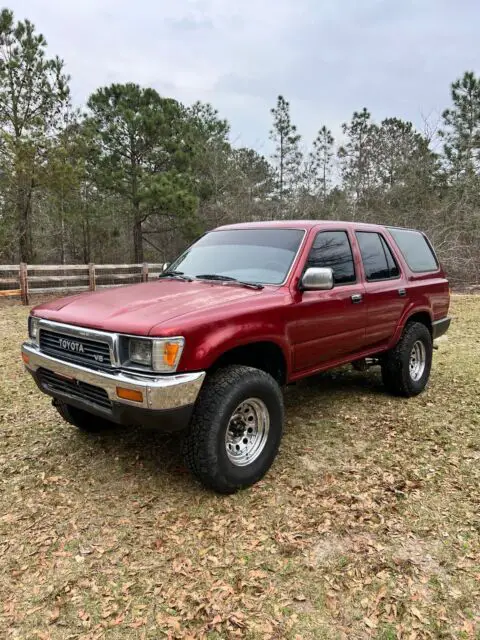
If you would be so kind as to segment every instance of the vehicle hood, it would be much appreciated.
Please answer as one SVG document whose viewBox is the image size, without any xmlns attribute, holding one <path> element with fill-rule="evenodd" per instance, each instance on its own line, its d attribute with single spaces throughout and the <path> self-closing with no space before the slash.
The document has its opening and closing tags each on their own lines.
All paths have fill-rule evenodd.
<svg viewBox="0 0 480 640">
<path fill-rule="evenodd" d="M 204 314 L 208 309 L 215 310 L 217 316 L 220 309 L 266 295 L 266 290 L 256 290 L 234 285 L 226 285 L 204 282 L 190 282 L 175 280 L 158 280 L 150 282 L 110 289 L 61 298 L 35 307 L 32 313 L 45 319 L 68 324 L 108 331 L 141 335 L 160 334 L 162 328 L 168 328 L 168 323 L 173 320 L 177 328 L 179 317 L 189 314 Z"/>
</svg>

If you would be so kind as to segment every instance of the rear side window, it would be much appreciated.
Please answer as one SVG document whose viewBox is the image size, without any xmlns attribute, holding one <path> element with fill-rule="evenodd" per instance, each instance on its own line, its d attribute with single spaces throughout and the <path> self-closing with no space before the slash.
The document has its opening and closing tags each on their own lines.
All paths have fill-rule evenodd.
<svg viewBox="0 0 480 640">
<path fill-rule="evenodd" d="M 400 272 L 397 264 L 390 248 L 384 238 L 380 235 L 381 242 L 384 250 L 387 261 L 389 272 L 389 278 L 395 278 L 400 276 Z"/>
<path fill-rule="evenodd" d="M 399 269 L 392 254 L 390 249 L 384 239 L 380 234 L 373 232 L 357 232 L 356 235 L 360 250 L 365 271 L 365 276 L 368 281 L 382 280 L 400 277 Z"/>
<path fill-rule="evenodd" d="M 307 264 L 308 267 L 331 267 L 333 271 L 335 284 L 345 284 L 357 281 L 356 280 L 353 256 L 347 233 L 344 231 L 325 231 L 317 234 L 310 252 Z"/>
<path fill-rule="evenodd" d="M 438 263 L 432 249 L 424 236 L 418 231 L 390 228 L 389 230 L 401 252 L 409 268 L 414 272 L 423 272 L 436 271 L 438 268 Z"/>
</svg>

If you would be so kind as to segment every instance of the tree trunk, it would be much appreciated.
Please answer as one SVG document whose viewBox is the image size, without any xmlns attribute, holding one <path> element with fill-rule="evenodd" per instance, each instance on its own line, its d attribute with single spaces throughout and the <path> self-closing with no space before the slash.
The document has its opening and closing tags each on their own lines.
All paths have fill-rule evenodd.
<svg viewBox="0 0 480 640">
<path fill-rule="evenodd" d="M 20 175 L 17 190 L 17 217 L 19 241 L 19 247 L 20 261 L 27 263 L 32 262 L 33 257 L 31 225 L 31 211 L 32 181 L 27 179 L 25 175 Z"/>
<path fill-rule="evenodd" d="M 283 134 L 281 134 L 280 143 L 280 201 L 283 206 L 284 194 L 284 153 Z"/>
<path fill-rule="evenodd" d="M 66 260 L 65 249 L 65 223 L 63 214 L 62 210 L 61 217 L 61 222 L 60 227 L 61 225 L 60 234 L 60 253 L 61 265 L 65 264 Z"/>
<path fill-rule="evenodd" d="M 91 261 L 91 254 L 90 231 L 90 226 L 88 214 L 84 217 L 82 225 L 83 235 L 83 260 L 84 264 L 89 264 Z"/>
<path fill-rule="evenodd" d="M 133 228 L 134 263 L 144 263 L 143 241 L 142 232 L 142 223 L 140 209 L 140 204 L 138 196 L 138 183 L 137 179 L 138 167 L 135 150 L 135 141 L 132 135 L 130 139 L 130 149 L 131 153 L 130 157 L 131 161 L 131 200 L 132 206 Z"/>
<path fill-rule="evenodd" d="M 138 264 L 144 262 L 143 242 L 142 231 L 142 222 L 140 216 L 140 212 L 137 206 L 134 210 L 133 236 L 134 244 L 134 263 Z"/>
<path fill-rule="evenodd" d="M 326 177 L 326 163 L 327 161 L 325 157 L 323 160 L 323 178 L 322 182 L 323 182 L 322 186 L 323 194 L 323 203 L 327 202 L 326 201 L 327 190 Z"/>
<path fill-rule="evenodd" d="M 88 264 L 92 262 L 91 239 L 90 217 L 89 210 L 89 193 L 87 184 L 83 184 L 83 192 L 81 196 L 83 198 L 82 203 L 82 210 L 81 208 L 82 216 L 81 220 L 82 226 L 82 246 L 83 260 L 84 264 Z"/>
</svg>

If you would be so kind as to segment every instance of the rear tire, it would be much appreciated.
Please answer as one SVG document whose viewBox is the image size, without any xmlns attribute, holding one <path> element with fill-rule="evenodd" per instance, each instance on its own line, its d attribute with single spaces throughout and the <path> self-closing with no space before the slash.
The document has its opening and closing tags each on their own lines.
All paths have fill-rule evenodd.
<svg viewBox="0 0 480 640">
<path fill-rule="evenodd" d="M 79 409 L 71 405 L 55 401 L 54 405 L 61 417 L 67 422 L 84 432 L 91 433 L 97 433 L 112 428 L 114 423 L 104 418 L 99 417 L 86 411 Z"/>
<path fill-rule="evenodd" d="M 395 395 L 409 397 L 417 395 L 424 390 L 428 382 L 431 370 L 433 349 L 431 332 L 424 324 L 415 322 L 407 324 L 399 341 L 395 347 L 385 355 L 382 364 L 382 379 L 387 390 Z"/>
<path fill-rule="evenodd" d="M 242 488 L 253 485 L 263 477 L 272 464 L 277 453 L 282 435 L 284 418 L 283 397 L 279 385 L 270 375 L 260 370 L 245 366 L 232 365 L 219 370 L 207 379 L 198 398 L 190 425 L 184 441 L 184 456 L 186 464 L 192 472 L 206 487 L 223 494 L 233 493 Z"/>
</svg>

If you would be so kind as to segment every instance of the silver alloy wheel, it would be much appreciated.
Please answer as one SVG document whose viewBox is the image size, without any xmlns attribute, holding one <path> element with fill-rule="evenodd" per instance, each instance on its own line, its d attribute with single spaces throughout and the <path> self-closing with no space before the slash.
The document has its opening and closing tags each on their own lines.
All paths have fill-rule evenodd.
<svg viewBox="0 0 480 640">
<path fill-rule="evenodd" d="M 270 423 L 270 417 L 267 407 L 263 401 L 257 398 L 249 398 L 241 402 L 231 416 L 225 435 L 226 452 L 230 462 L 236 466 L 243 467 L 251 464 L 258 458 L 264 449 L 268 438 Z"/>
<path fill-rule="evenodd" d="M 426 350 L 425 346 L 423 342 L 418 339 L 414 344 L 410 353 L 409 368 L 410 376 L 413 381 L 416 381 L 420 380 L 425 370 L 426 362 Z"/>
</svg>

